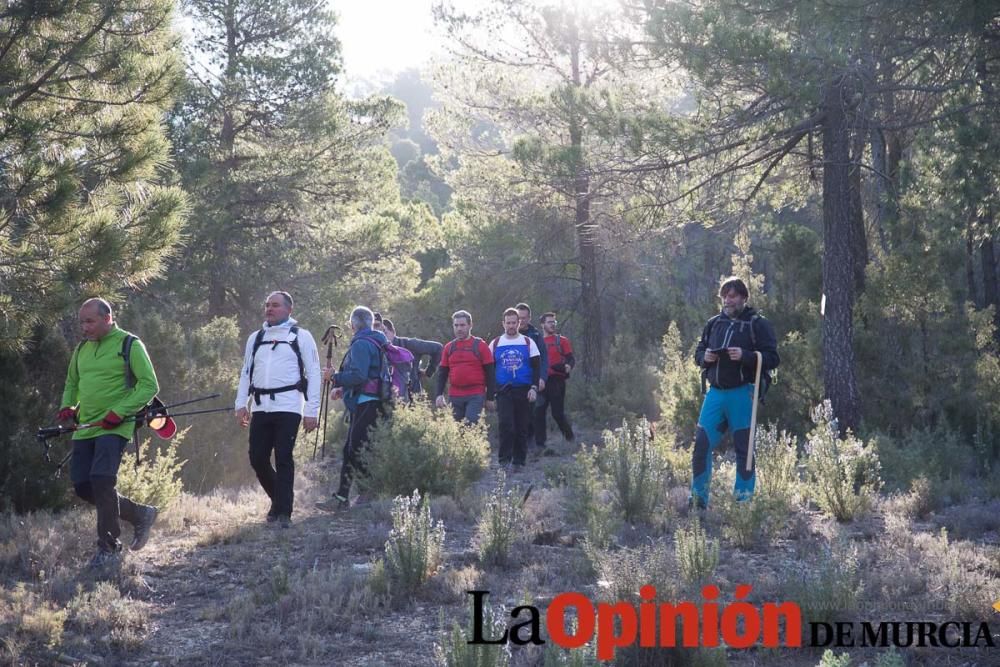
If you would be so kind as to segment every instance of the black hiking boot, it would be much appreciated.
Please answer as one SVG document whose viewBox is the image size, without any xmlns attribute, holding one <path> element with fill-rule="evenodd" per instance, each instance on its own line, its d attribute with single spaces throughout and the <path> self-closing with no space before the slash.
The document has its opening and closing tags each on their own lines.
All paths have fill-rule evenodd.
<svg viewBox="0 0 1000 667">
<path fill-rule="evenodd" d="M 150 506 L 144 506 L 139 511 L 138 519 L 134 524 L 134 536 L 130 548 L 133 551 L 137 551 L 143 548 L 149 540 L 151 529 L 157 518 L 158 514 L 157 508 Z"/>
</svg>

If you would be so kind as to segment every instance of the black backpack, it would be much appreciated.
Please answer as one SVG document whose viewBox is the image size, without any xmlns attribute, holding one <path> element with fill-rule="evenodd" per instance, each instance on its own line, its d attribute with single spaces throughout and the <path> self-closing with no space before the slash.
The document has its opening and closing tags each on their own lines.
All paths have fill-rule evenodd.
<svg viewBox="0 0 1000 667">
<path fill-rule="evenodd" d="M 255 387 L 253 383 L 253 374 L 257 350 L 264 344 L 265 329 L 260 329 L 257 333 L 251 353 L 251 359 L 249 373 L 250 386 L 249 391 L 257 405 L 261 404 L 260 397 L 268 394 L 273 401 L 276 394 L 291 391 L 300 391 L 307 397 L 308 382 L 304 370 L 304 364 L 298 341 L 298 333 L 299 329 L 297 325 L 290 326 L 290 333 L 295 336 L 291 341 L 283 340 L 265 341 L 274 349 L 280 344 L 289 344 L 296 356 L 300 379 L 296 384 L 276 388 L 262 389 Z"/>
</svg>

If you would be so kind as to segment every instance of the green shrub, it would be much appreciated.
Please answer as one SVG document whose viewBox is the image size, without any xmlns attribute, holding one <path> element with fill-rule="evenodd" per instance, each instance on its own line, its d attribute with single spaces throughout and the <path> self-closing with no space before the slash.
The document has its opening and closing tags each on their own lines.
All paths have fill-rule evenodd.
<svg viewBox="0 0 1000 667">
<path fill-rule="evenodd" d="M 684 581 L 691 583 L 698 583 L 704 581 L 714 573 L 719 561 L 719 543 L 717 539 L 709 539 L 696 516 L 689 524 L 688 528 L 678 528 L 675 534 L 675 556 L 680 574 Z"/>
<path fill-rule="evenodd" d="M 652 438 L 648 422 L 644 417 L 631 424 L 626 419 L 620 428 L 604 433 L 604 451 L 601 460 L 610 477 L 614 498 L 626 522 L 632 524 L 649 522 L 664 496 L 668 474 L 668 462 L 662 446 Z"/>
<path fill-rule="evenodd" d="M 517 541 L 523 521 L 523 501 L 520 489 L 516 487 L 506 488 L 506 476 L 501 469 L 497 475 L 496 482 L 487 500 L 479 522 L 477 539 L 480 558 L 484 564 L 502 565 L 507 564 L 512 545 Z"/>
<path fill-rule="evenodd" d="M 813 417 L 816 427 L 807 435 L 806 451 L 806 468 L 808 476 L 808 494 L 822 510 L 840 521 L 848 521 L 870 509 L 882 485 L 879 459 L 874 445 L 867 446 L 849 432 L 841 439 L 833 422 L 831 405 L 828 400 L 814 410 Z"/>
<path fill-rule="evenodd" d="M 583 526 L 589 544 L 594 547 L 603 549 L 610 543 L 617 528 L 615 515 L 612 509 L 610 494 L 606 487 L 603 474 L 598 464 L 599 454 L 597 448 L 584 446 L 575 456 L 567 478 L 569 488 L 567 514 L 570 521 Z"/>
<path fill-rule="evenodd" d="M 155 506 L 162 509 L 168 506 L 183 490 L 183 484 L 180 473 L 187 461 L 178 461 L 178 447 L 183 441 L 190 429 L 186 428 L 180 431 L 164 446 L 158 449 L 151 448 L 149 438 L 144 440 L 139 444 L 142 455 L 140 464 L 136 467 L 130 459 L 125 460 L 119 471 L 117 486 L 120 493 L 136 502 Z"/>
<path fill-rule="evenodd" d="M 657 393 L 660 424 L 668 428 L 677 442 L 688 442 L 693 441 L 702 400 L 700 371 L 694 362 L 693 350 L 684 351 L 679 329 L 675 322 L 671 322 L 662 340 L 663 363 L 659 372 L 659 385 Z"/>
<path fill-rule="evenodd" d="M 472 635 L 472 628 L 467 635 L 457 623 L 453 623 L 452 628 L 442 643 L 435 646 L 435 656 L 437 663 L 443 667 L 505 667 L 510 664 L 511 654 L 507 644 L 470 644 L 469 639 Z M 502 614 L 498 614 L 488 605 L 483 606 L 483 636 L 493 637 L 502 635 L 506 630 L 505 621 Z"/>
<path fill-rule="evenodd" d="M 776 425 L 772 424 L 766 427 L 758 428 L 755 434 L 754 456 L 756 475 L 756 484 L 755 495 L 789 506 L 794 505 L 801 492 L 798 464 L 797 442 L 795 436 L 783 430 L 779 431 Z"/>
<path fill-rule="evenodd" d="M 366 479 L 359 479 L 359 483 L 386 497 L 410 493 L 415 488 L 426 494 L 451 495 L 457 499 L 488 467 L 489 451 L 485 420 L 476 425 L 468 425 L 454 420 L 448 411 L 432 411 L 427 401 L 417 400 L 412 406 L 398 407 L 389 419 L 380 421 L 372 433 L 367 457 L 370 476 Z"/>
<path fill-rule="evenodd" d="M 434 522 L 431 517 L 429 503 L 422 502 L 420 493 L 415 489 L 411 497 L 399 496 L 394 499 L 391 513 L 393 526 L 385 546 L 385 572 L 391 587 L 391 591 L 408 593 L 414 591 L 436 572 L 442 561 L 445 532 L 442 521 Z"/>
</svg>

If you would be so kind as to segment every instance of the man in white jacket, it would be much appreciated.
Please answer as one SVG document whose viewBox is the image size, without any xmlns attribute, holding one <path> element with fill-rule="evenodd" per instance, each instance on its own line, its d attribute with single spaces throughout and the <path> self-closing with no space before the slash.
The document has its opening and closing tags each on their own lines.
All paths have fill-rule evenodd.
<svg viewBox="0 0 1000 667">
<path fill-rule="evenodd" d="M 317 428 L 320 404 L 321 376 L 319 357 L 314 337 L 290 317 L 294 299 L 286 292 L 278 291 L 270 294 L 264 305 L 265 321 L 262 328 L 248 336 L 235 406 L 237 422 L 243 427 L 249 426 L 249 460 L 262 487 L 271 499 L 271 506 L 266 518 L 268 522 L 277 522 L 283 527 L 289 526 L 293 507 L 294 489 L 294 468 L 293 451 L 300 421 L 307 433 Z M 270 463 L 274 451 L 275 467 Z"/>
</svg>

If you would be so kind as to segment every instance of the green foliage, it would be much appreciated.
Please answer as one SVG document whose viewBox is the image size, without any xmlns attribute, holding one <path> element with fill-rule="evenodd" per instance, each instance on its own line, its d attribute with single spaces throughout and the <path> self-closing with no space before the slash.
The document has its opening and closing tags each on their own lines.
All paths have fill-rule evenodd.
<svg viewBox="0 0 1000 667">
<path fill-rule="evenodd" d="M 0 137 L 4 166 L 0 173 L 0 291 L 0 349 L 24 349 L 37 324 L 54 325 L 79 297 L 96 293 L 110 294 L 144 283 L 159 274 L 179 237 L 186 205 L 184 192 L 166 183 L 169 178 L 169 149 L 161 119 L 182 73 L 171 21 L 176 4 L 171 0 L 128 0 L 111 4 L 95 0 L 66 3 L 13 3 L 0 17 L 0 34 L 6 35 L 0 55 Z"/>
<path fill-rule="evenodd" d="M 601 461 L 609 475 L 616 504 L 628 523 L 648 523 L 663 499 L 668 473 L 668 465 L 662 441 L 654 439 L 650 431 L 650 425 L 644 417 L 630 424 L 627 420 L 623 421 L 622 426 L 614 431 L 604 431 L 604 446 Z"/>
<path fill-rule="evenodd" d="M 736 473 L 735 464 L 729 460 L 720 465 L 713 475 L 712 484 L 713 506 L 722 519 L 722 535 L 735 546 L 746 549 L 761 544 L 765 544 L 775 537 L 787 520 L 790 506 L 783 498 L 757 492 L 749 500 L 741 500 L 732 493 Z M 761 472 L 758 468 L 758 484 L 761 478 Z"/>
<path fill-rule="evenodd" d="M 397 408 L 390 419 L 380 421 L 371 433 L 368 460 L 369 478 L 358 481 L 382 495 L 395 495 L 418 489 L 425 494 L 448 494 L 458 498 L 488 468 L 489 448 L 485 423 L 470 425 L 454 420 L 448 410 L 432 410 L 427 400 L 417 400 L 411 405 Z"/>
<path fill-rule="evenodd" d="M 510 664 L 511 656 L 509 645 L 497 644 L 470 644 L 468 638 L 472 636 L 472 627 L 466 634 L 457 623 L 453 623 L 451 631 L 444 637 L 443 642 L 435 645 L 435 660 L 443 667 L 505 667 Z M 485 605 L 483 609 L 483 628 L 484 636 L 498 636 L 506 632 L 506 624 L 502 614 L 498 614 L 491 606 Z"/>
<path fill-rule="evenodd" d="M 818 662 L 818 667 L 849 667 L 852 661 L 849 653 L 835 654 L 832 649 L 827 649 L 823 654 L 819 663 Z"/>
<path fill-rule="evenodd" d="M 755 434 L 754 457 L 757 480 L 754 494 L 790 508 L 795 504 L 801 492 L 798 464 L 797 441 L 793 435 L 783 430 L 779 431 L 775 424 L 765 427 L 758 427 Z"/>
<path fill-rule="evenodd" d="M 477 541 L 480 560 L 487 565 L 507 565 L 512 547 L 519 537 L 524 517 L 522 491 L 517 487 L 506 488 L 506 476 L 502 470 L 498 472 L 495 484 L 485 504 L 482 515 L 479 520 Z"/>
<path fill-rule="evenodd" d="M 434 522 L 431 517 L 429 503 L 423 501 L 419 492 L 415 490 L 410 497 L 399 496 L 394 499 L 391 511 L 393 526 L 385 546 L 384 568 L 392 594 L 408 594 L 414 591 L 436 572 L 442 561 L 445 530 L 442 521 Z"/>
<path fill-rule="evenodd" d="M 138 467 L 131 465 L 127 459 L 119 469 L 117 488 L 120 493 L 138 503 L 152 505 L 160 509 L 166 508 L 183 491 L 183 484 L 179 474 L 187 461 L 178 459 L 178 447 L 184 440 L 191 428 L 180 431 L 165 445 L 155 449 L 150 448 L 150 439 L 145 439 L 139 444 L 142 455 L 142 461 Z"/>
<path fill-rule="evenodd" d="M 670 322 L 662 340 L 663 364 L 661 368 L 658 395 L 660 422 L 672 430 L 678 442 L 690 442 L 694 439 L 697 421 L 702 399 L 700 373 L 693 360 L 693 352 L 685 353 L 679 330 L 675 322 Z"/>
<path fill-rule="evenodd" d="M 162 311 L 154 302 L 135 298 L 121 316 L 126 328 L 140 336 L 148 350 L 161 387 L 160 396 L 168 404 L 219 393 L 223 397 L 183 407 L 191 410 L 231 406 L 243 361 L 245 337 L 239 330 L 236 318 L 210 318 L 203 321 L 187 322 Z M 218 486 L 236 486 L 255 482 L 253 471 L 246 462 L 247 431 L 233 426 L 232 418 L 224 414 L 178 417 L 178 425 L 186 427 L 186 436 L 179 444 L 177 458 L 189 461 L 180 474 L 184 488 L 194 493 L 204 493 Z M 300 437 L 295 450 L 304 451 L 305 439 Z"/>
<path fill-rule="evenodd" d="M 825 402 L 814 410 L 813 417 L 816 426 L 807 438 L 805 449 L 806 468 L 808 479 L 807 494 L 822 510 L 840 521 L 849 521 L 870 509 L 882 485 L 879 457 L 874 444 L 866 445 L 850 433 L 842 438 L 838 435 L 829 403 Z"/>
<path fill-rule="evenodd" d="M 65 379 L 70 350 L 65 340 L 57 333 L 38 329 L 34 340 L 23 354 L 17 354 L 10 350 L 0 350 L 0 374 L 5 379 L 0 385 L 0 451 L 5 452 L 0 458 L 0 509 L 23 512 L 39 509 L 61 507 L 67 500 L 67 485 L 64 479 L 56 479 L 53 475 L 55 464 L 71 451 L 72 444 L 67 436 L 49 440 L 51 464 L 44 461 L 42 448 L 36 439 L 33 431 L 40 426 L 54 424 Z"/>
<path fill-rule="evenodd" d="M 719 543 L 717 539 L 709 539 L 698 518 L 694 517 L 686 527 L 679 527 L 675 533 L 675 556 L 678 568 L 683 580 L 689 583 L 697 583 L 705 581 L 714 573 L 719 561 Z"/>
<path fill-rule="evenodd" d="M 569 489 L 569 501 L 566 509 L 568 517 L 572 522 L 583 526 L 588 544 L 592 547 L 600 549 L 606 548 L 612 540 L 617 527 L 617 516 L 613 510 L 611 494 L 607 489 L 606 478 L 600 468 L 598 461 L 600 454 L 596 447 L 583 446 L 580 451 L 576 453 L 567 478 Z"/>
</svg>

